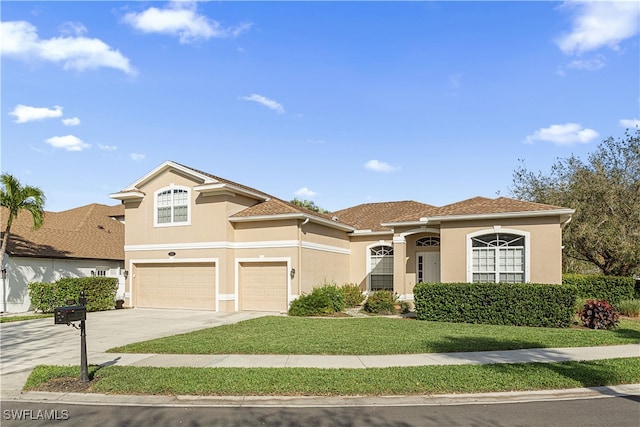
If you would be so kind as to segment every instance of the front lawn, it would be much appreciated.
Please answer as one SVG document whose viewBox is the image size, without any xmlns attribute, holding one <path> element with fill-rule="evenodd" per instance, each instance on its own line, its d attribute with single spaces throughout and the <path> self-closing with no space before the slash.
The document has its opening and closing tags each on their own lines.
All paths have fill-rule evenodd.
<svg viewBox="0 0 640 427">
<path fill-rule="evenodd" d="M 580 347 L 640 343 L 640 319 L 622 319 L 619 328 L 609 331 L 578 328 L 537 328 L 420 321 L 416 320 L 378 317 L 366 318 L 301 318 L 278 316 L 270 316 L 202 330 L 113 348 L 108 352 L 121 353 L 235 354 L 313 354 L 358 355 L 485 351 L 533 348 Z"/>
<path fill-rule="evenodd" d="M 209 395 L 261 395 L 320 396 L 387 395 L 473 393 L 573 388 L 640 383 L 640 357 L 581 362 L 537 363 L 480 365 L 434 366 L 357 369 L 261 368 L 166 368 L 124 366 L 90 367 L 91 383 L 78 383 L 79 367 L 39 366 L 31 373 L 24 390 L 49 391 L 77 391 L 116 394 Z"/>
<path fill-rule="evenodd" d="M 4 316 L 0 317 L 0 323 L 5 323 L 21 321 L 29 320 L 33 320 L 50 317 L 54 317 L 52 313 L 46 314 L 40 314 L 20 315 L 16 315 Z"/>
</svg>

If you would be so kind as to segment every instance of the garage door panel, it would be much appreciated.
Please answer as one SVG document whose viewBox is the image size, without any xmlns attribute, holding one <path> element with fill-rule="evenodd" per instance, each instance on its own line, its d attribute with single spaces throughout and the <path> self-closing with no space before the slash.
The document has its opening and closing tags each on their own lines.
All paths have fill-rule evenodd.
<svg viewBox="0 0 640 427">
<path fill-rule="evenodd" d="M 241 263 L 240 268 L 240 283 L 241 309 L 247 311 L 266 311 L 283 312 L 287 310 L 287 263 L 273 263 L 265 262 L 263 263 Z"/>
<path fill-rule="evenodd" d="M 208 264 L 151 264 L 137 266 L 136 275 L 136 300 L 135 305 L 139 307 L 168 308 L 195 309 L 204 309 L 215 310 L 215 266 Z"/>
</svg>

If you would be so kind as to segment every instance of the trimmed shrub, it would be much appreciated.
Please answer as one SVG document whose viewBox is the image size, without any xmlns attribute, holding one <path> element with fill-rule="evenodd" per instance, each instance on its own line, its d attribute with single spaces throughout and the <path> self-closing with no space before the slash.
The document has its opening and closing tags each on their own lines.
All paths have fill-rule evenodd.
<svg viewBox="0 0 640 427">
<path fill-rule="evenodd" d="M 359 286 L 355 284 L 345 284 L 339 288 L 339 289 L 342 294 L 345 307 L 356 307 L 360 305 L 364 301 L 365 297 L 361 290 Z"/>
<path fill-rule="evenodd" d="M 629 300 L 624 300 L 620 302 L 617 306 L 619 313 L 625 316 L 632 317 L 640 317 L 640 299 L 627 299 Z"/>
<path fill-rule="evenodd" d="M 365 312 L 383 315 L 390 315 L 397 314 L 396 304 L 397 296 L 390 291 L 381 290 L 370 293 L 366 300 L 363 307 Z"/>
<path fill-rule="evenodd" d="M 574 320 L 577 289 L 573 285 L 486 283 L 419 283 L 414 288 L 414 302 L 417 319 L 422 320 L 486 324 L 546 327 L 569 327 Z"/>
<path fill-rule="evenodd" d="M 323 284 L 322 286 L 314 288 L 312 292 L 323 294 L 327 296 L 330 302 L 330 307 L 333 313 L 338 312 L 344 310 L 345 306 L 343 295 L 337 286 L 330 284 Z"/>
<path fill-rule="evenodd" d="M 56 307 L 67 305 L 67 302 L 72 300 L 77 302 L 81 291 L 85 291 L 85 296 L 87 300 L 87 311 L 91 312 L 108 310 L 114 307 L 115 299 L 118 286 L 118 279 L 106 277 L 86 277 L 82 278 L 64 278 L 52 283 L 44 283 L 34 282 L 28 284 L 28 288 L 31 304 L 33 310 L 48 313 L 53 312 Z"/>
<path fill-rule="evenodd" d="M 619 315 L 616 311 L 615 308 L 606 301 L 594 300 L 588 300 L 584 306 L 580 313 L 580 319 L 586 327 L 593 329 L 614 329 L 618 326 L 619 320 Z"/>
<path fill-rule="evenodd" d="M 578 292 L 578 302 L 580 305 L 587 300 L 604 300 L 615 306 L 621 301 L 633 298 L 636 284 L 634 278 L 630 277 L 607 276 L 601 275 L 563 274 L 563 284 L 569 284 L 577 286 Z"/>
<path fill-rule="evenodd" d="M 310 294 L 304 294 L 295 300 L 291 302 L 288 314 L 292 316 L 311 316 L 330 315 L 343 310 L 345 306 L 342 294 L 335 285 L 325 284 L 321 286 L 314 288 Z"/>
</svg>

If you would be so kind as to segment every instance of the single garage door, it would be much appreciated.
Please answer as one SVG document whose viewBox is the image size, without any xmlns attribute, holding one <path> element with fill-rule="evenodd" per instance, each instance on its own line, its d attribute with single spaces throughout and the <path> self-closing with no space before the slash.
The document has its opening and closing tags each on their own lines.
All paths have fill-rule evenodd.
<svg viewBox="0 0 640 427">
<path fill-rule="evenodd" d="M 276 262 L 263 262 L 255 263 L 241 263 L 239 271 L 240 295 L 240 309 L 243 311 L 263 311 L 286 312 L 288 308 L 287 299 L 287 264 Z"/>
<path fill-rule="evenodd" d="M 136 265 L 135 278 L 135 306 L 140 307 L 215 310 L 215 266 L 211 264 L 140 264 Z"/>
</svg>

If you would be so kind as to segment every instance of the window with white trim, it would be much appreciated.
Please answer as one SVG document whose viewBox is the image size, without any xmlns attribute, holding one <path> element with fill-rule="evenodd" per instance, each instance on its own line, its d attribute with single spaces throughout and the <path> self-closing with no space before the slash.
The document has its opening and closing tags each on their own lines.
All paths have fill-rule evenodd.
<svg viewBox="0 0 640 427">
<path fill-rule="evenodd" d="M 370 291 L 383 290 L 388 290 L 393 291 L 393 247 L 381 245 L 370 248 Z"/>
<path fill-rule="evenodd" d="M 156 225 L 183 225 L 189 223 L 189 217 L 190 191 L 186 188 L 175 187 L 160 191 L 156 193 L 155 202 L 156 212 Z"/>
<path fill-rule="evenodd" d="M 472 281 L 478 283 L 492 283 L 496 282 L 507 283 L 525 283 L 525 236 L 505 233 L 492 233 L 478 236 L 471 237 L 472 249 Z"/>
<path fill-rule="evenodd" d="M 429 237 L 424 237 L 416 240 L 416 246 L 419 247 L 439 247 L 440 245 L 440 237 L 428 236 Z"/>
</svg>

